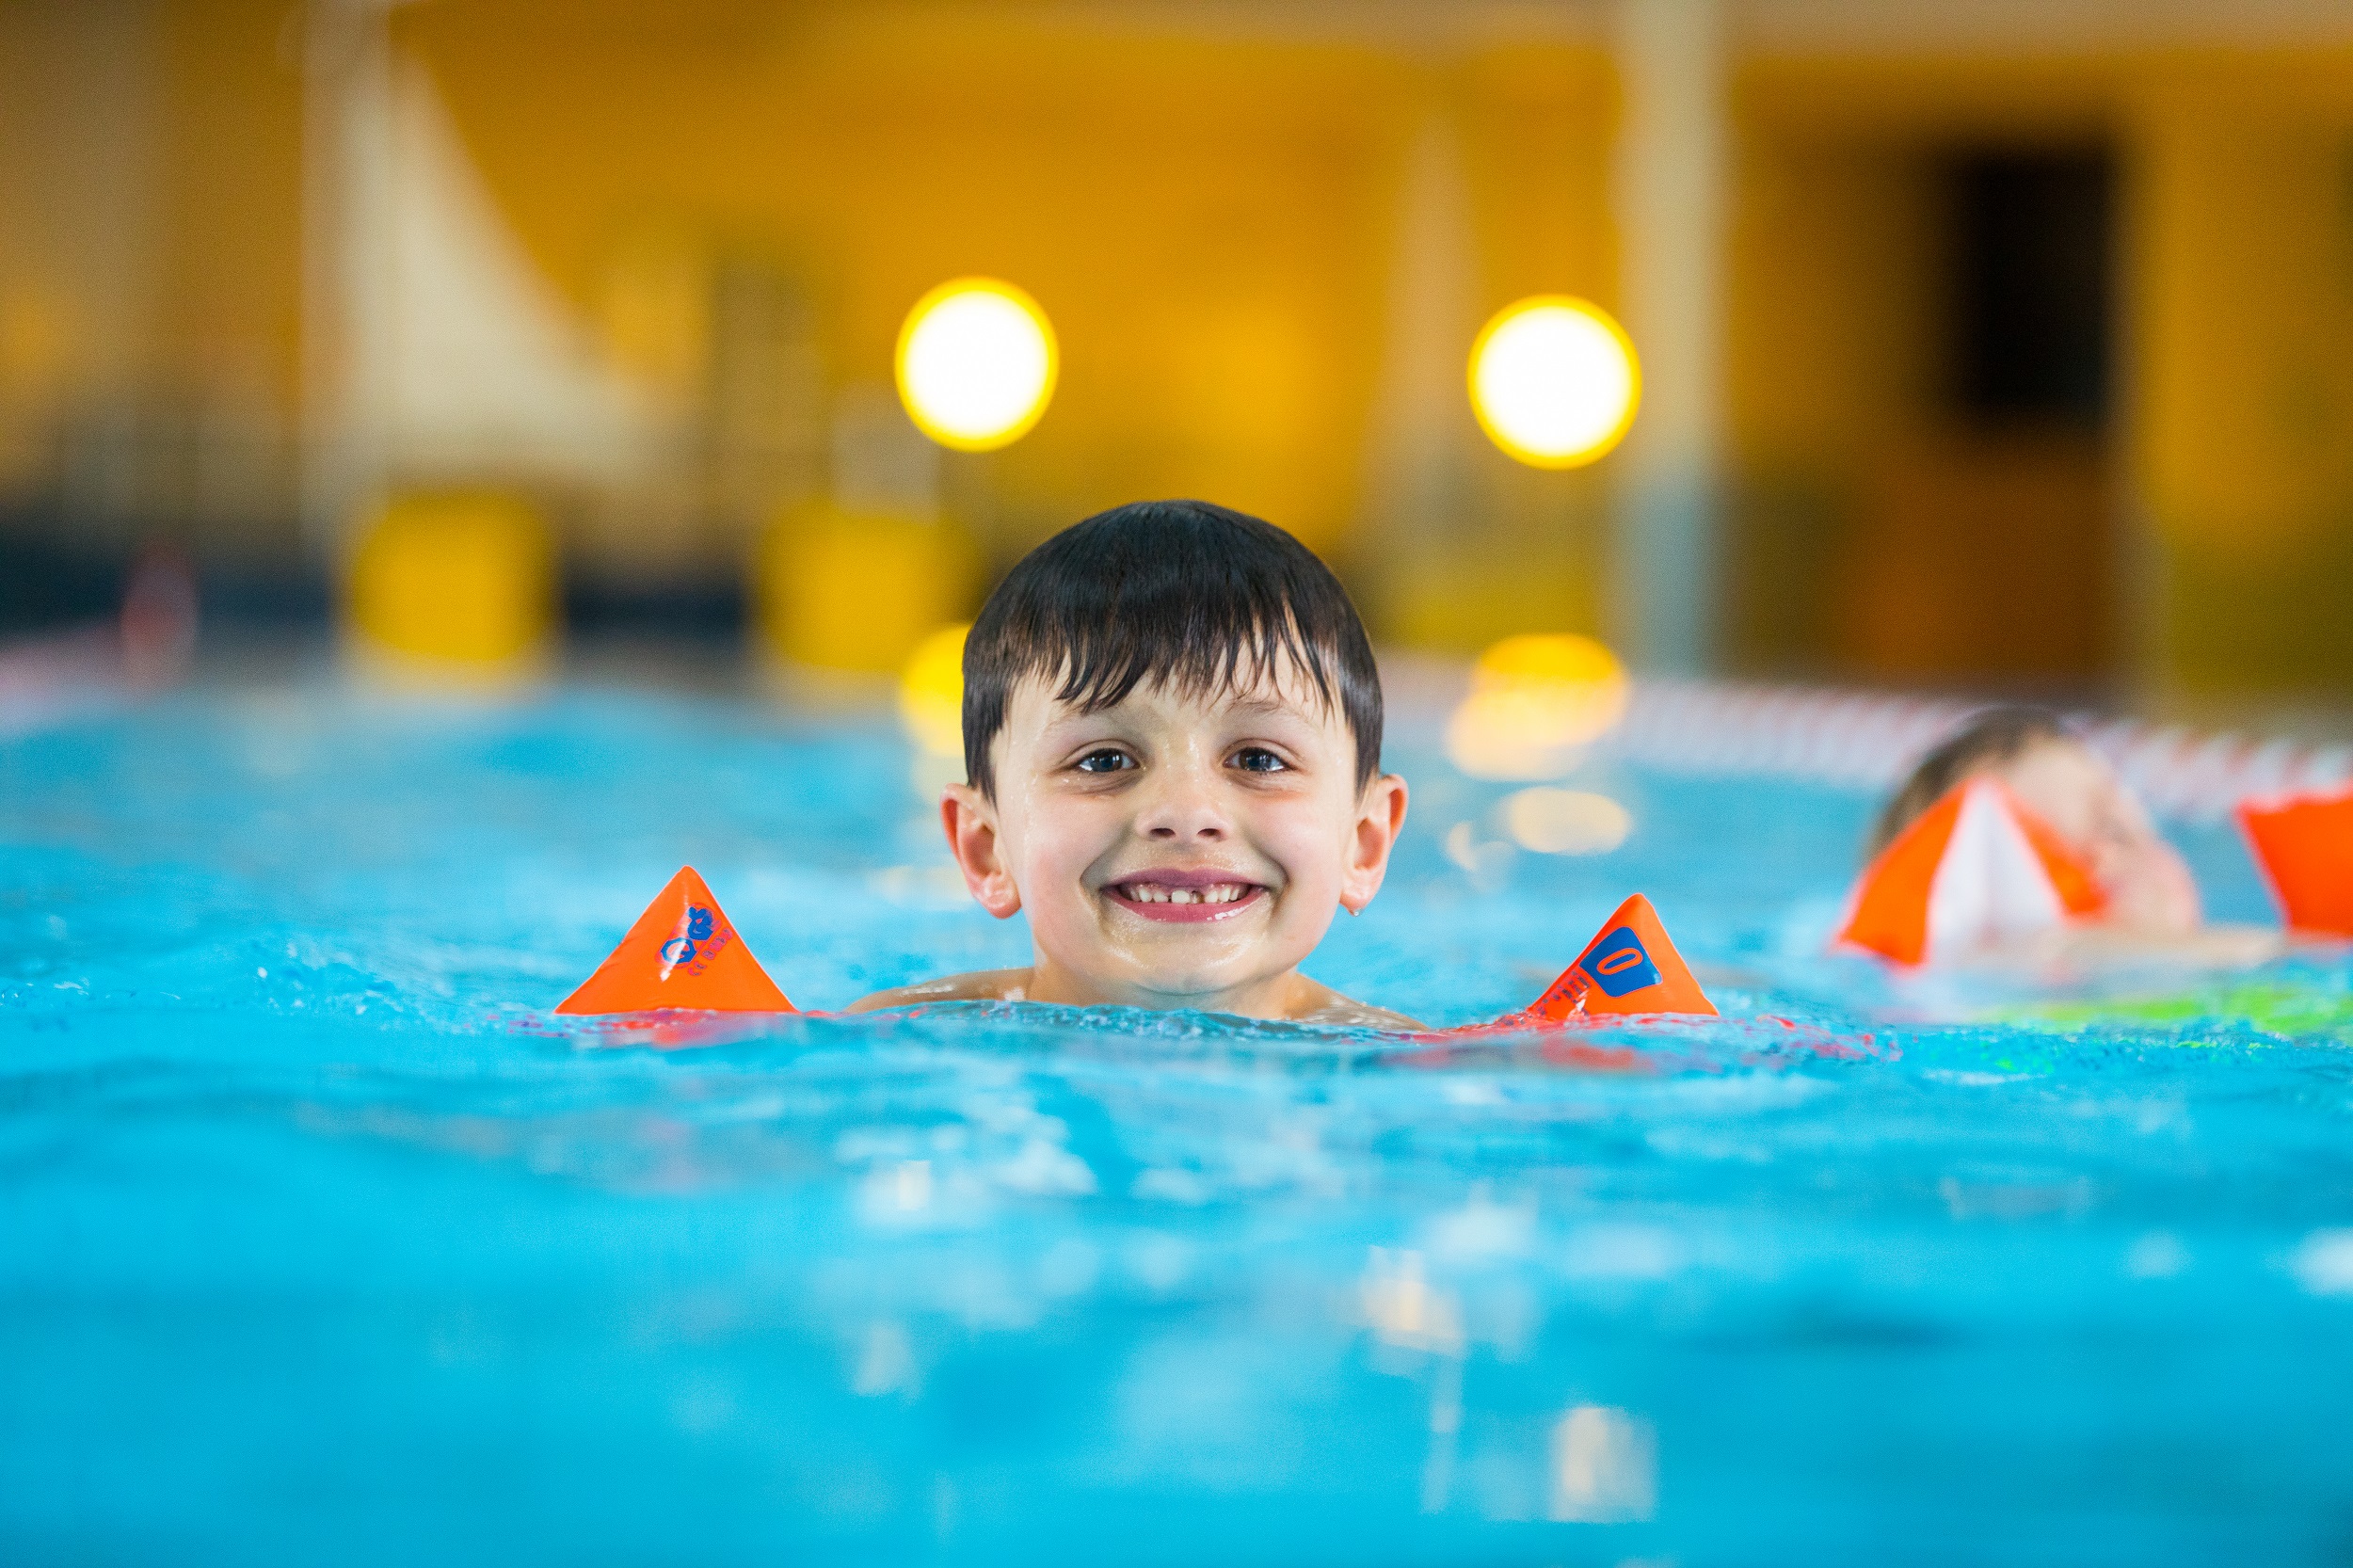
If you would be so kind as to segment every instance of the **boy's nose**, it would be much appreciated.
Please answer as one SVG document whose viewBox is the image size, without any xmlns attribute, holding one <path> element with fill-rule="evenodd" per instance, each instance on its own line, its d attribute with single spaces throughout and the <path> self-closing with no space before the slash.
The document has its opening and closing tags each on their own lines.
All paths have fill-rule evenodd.
<svg viewBox="0 0 2353 1568">
<path fill-rule="evenodd" d="M 1230 832 L 1230 825 L 1211 789 L 1179 770 L 1163 776 L 1159 788 L 1153 792 L 1137 824 L 1144 836 L 1160 842 L 1220 842 Z"/>
<path fill-rule="evenodd" d="M 1172 841 L 1186 840 L 1204 841 L 1220 841 L 1225 836 L 1222 823 L 1208 822 L 1197 825 L 1190 833 L 1178 826 L 1163 824 L 1152 825 L 1148 831 L 1148 836 L 1158 840 Z"/>
</svg>

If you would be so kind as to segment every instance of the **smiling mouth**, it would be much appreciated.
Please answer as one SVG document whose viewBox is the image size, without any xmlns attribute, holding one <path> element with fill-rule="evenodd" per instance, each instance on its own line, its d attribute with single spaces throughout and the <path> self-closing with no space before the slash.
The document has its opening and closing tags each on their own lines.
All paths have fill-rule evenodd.
<svg viewBox="0 0 2353 1568">
<path fill-rule="evenodd" d="M 1215 880 L 1189 875 L 1182 878 L 1137 878 L 1106 887 L 1105 893 L 1116 904 L 1148 920 L 1177 923 L 1228 919 L 1258 902 L 1268 891 L 1262 885 L 1236 880 Z"/>
</svg>

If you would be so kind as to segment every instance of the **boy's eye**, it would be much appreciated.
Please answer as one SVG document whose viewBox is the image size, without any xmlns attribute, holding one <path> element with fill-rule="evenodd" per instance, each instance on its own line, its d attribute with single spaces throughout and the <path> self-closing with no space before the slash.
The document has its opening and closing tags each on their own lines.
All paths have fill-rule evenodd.
<svg viewBox="0 0 2353 1568">
<path fill-rule="evenodd" d="M 1264 747 L 1252 746 L 1243 748 L 1236 754 L 1232 760 L 1234 766 L 1248 772 L 1270 773 L 1288 770 L 1289 764 L 1277 755 Z"/>
<path fill-rule="evenodd" d="M 1114 748 L 1105 747 L 1092 751 L 1080 757 L 1075 765 L 1080 772 L 1099 774 L 1122 771 L 1136 766 L 1134 760 L 1126 753 Z"/>
</svg>

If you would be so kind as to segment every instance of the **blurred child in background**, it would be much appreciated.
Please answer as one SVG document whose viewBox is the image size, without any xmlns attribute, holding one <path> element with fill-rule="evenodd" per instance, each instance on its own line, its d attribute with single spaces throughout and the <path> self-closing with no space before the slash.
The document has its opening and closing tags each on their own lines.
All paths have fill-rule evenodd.
<svg viewBox="0 0 2353 1568">
<path fill-rule="evenodd" d="M 2196 964 L 2258 963 L 2278 950 L 2277 935 L 2258 928 L 2206 925 L 2196 881 L 2181 853 L 2157 831 L 2146 808 L 2109 764 L 2072 731 L 2059 715 L 2036 708 L 2005 704 L 1980 712 L 1926 755 L 1881 812 L 1865 848 L 1868 862 L 1956 787 L 1980 776 L 1994 779 L 2056 834 L 2106 896 L 2099 916 L 2060 929 L 2035 941 L 2033 956 L 2171 957 Z"/>
</svg>

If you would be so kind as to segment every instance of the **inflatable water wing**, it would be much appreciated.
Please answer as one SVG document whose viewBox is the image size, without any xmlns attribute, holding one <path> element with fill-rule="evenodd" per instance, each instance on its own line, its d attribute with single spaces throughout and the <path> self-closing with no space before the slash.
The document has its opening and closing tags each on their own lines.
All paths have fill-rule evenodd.
<svg viewBox="0 0 2353 1568">
<path fill-rule="evenodd" d="M 2327 797 L 2311 797 L 2266 805 L 2246 802 L 2236 811 L 2240 825 L 2281 908 L 2284 924 L 2293 931 L 2353 937 L 2353 792 Z"/>
<path fill-rule="evenodd" d="M 593 974 L 554 1010 L 559 1014 L 595 1016 L 666 1009 L 776 1013 L 796 1011 L 749 951 L 696 870 L 681 868 Z"/>
<path fill-rule="evenodd" d="M 1639 893 L 1625 900 L 1575 961 L 1520 1017 L 1560 1022 L 1581 1016 L 1652 1014 L 1718 1015 L 1716 1010 L 1679 954 L 1648 900 Z"/>
<path fill-rule="evenodd" d="M 1998 781 L 1979 777 L 1958 786 L 1897 836 L 1865 871 L 1852 893 L 1834 945 L 1869 952 L 1906 965 L 1923 965 L 1977 948 L 2025 936 L 2101 912 L 2105 895 L 2053 829 L 2025 808 Z"/>
</svg>

